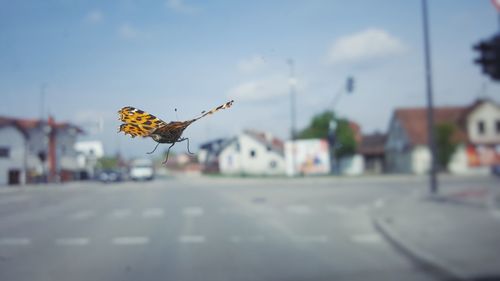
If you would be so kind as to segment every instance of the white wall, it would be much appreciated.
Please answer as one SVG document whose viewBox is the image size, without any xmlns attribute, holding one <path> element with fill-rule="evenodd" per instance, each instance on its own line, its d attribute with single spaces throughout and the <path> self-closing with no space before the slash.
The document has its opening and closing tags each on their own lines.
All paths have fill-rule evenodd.
<svg viewBox="0 0 500 281">
<path fill-rule="evenodd" d="M 412 149 L 411 156 L 412 161 L 411 159 L 412 168 L 411 173 L 419 175 L 427 173 L 430 169 L 431 163 L 431 155 L 430 151 L 427 146 L 418 145 L 420 146 L 416 146 Z"/>
<path fill-rule="evenodd" d="M 500 143 L 500 133 L 496 131 L 496 122 L 500 122 L 500 108 L 493 104 L 488 102 L 477 107 L 474 111 L 469 114 L 467 122 L 467 129 L 469 138 L 472 143 Z M 479 121 L 483 121 L 485 128 L 484 134 L 480 134 L 478 129 L 478 125 Z"/>
<path fill-rule="evenodd" d="M 226 174 L 238 174 L 242 173 L 240 149 L 239 142 L 239 138 L 237 138 L 220 153 L 219 158 L 219 168 L 221 173 Z"/>
<path fill-rule="evenodd" d="M 77 131 L 73 128 L 69 128 L 57 132 L 56 137 L 56 148 L 57 170 L 64 170 L 77 171 L 79 168 L 77 157 L 78 154 L 75 146 L 77 135 Z"/>
<path fill-rule="evenodd" d="M 330 157 L 329 152 L 328 141 L 321 139 L 309 139 L 305 140 L 286 141 L 285 145 L 285 151 L 286 173 L 289 176 L 300 174 L 305 175 L 312 175 L 329 174 L 331 169 Z"/>
<path fill-rule="evenodd" d="M 22 133 L 14 126 L 6 126 L 4 127 L 0 127 L 0 147 L 4 147 L 9 149 L 9 158 L 4 158 L 0 157 L 0 185 L 4 185 L 8 184 L 8 180 L 9 170 L 20 170 L 20 180 L 22 184 L 25 182 L 24 160 L 25 158 L 25 139 Z"/>
<path fill-rule="evenodd" d="M 365 166 L 364 159 L 360 154 L 340 158 L 339 163 L 339 169 L 341 174 L 343 175 L 354 176 L 363 174 Z"/>
<path fill-rule="evenodd" d="M 285 173 L 285 162 L 284 157 L 273 150 L 270 150 L 264 145 L 252 137 L 245 134 L 240 134 L 237 139 L 224 149 L 219 156 L 219 165 L 221 173 L 226 174 L 237 174 L 260 175 L 280 175 Z M 254 150 L 255 156 L 250 155 Z"/>
</svg>

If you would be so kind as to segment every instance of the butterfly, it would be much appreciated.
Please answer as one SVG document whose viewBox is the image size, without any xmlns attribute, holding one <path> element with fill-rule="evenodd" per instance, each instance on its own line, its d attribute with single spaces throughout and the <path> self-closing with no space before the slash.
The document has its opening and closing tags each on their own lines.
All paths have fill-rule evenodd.
<svg viewBox="0 0 500 281">
<path fill-rule="evenodd" d="M 130 106 L 124 107 L 118 111 L 119 116 L 119 120 L 123 122 L 120 126 L 118 132 L 122 132 L 126 135 L 129 135 L 133 138 L 138 137 L 150 137 L 158 143 L 153 150 L 147 154 L 153 153 L 161 142 L 171 144 L 168 148 L 166 158 L 163 164 L 167 162 L 170 149 L 178 142 L 187 141 L 188 152 L 191 153 L 189 150 L 189 138 L 182 137 L 183 131 L 192 123 L 206 116 L 214 113 L 222 109 L 226 109 L 231 107 L 234 101 L 232 100 L 223 104 L 208 111 L 203 111 L 201 115 L 193 119 L 185 121 L 174 121 L 167 123 L 153 115 L 139 109 Z"/>
</svg>

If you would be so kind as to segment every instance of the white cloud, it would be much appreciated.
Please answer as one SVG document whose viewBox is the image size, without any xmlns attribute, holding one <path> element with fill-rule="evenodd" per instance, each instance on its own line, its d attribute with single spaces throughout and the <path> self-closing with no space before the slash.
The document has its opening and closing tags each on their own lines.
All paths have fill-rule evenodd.
<svg viewBox="0 0 500 281">
<path fill-rule="evenodd" d="M 134 27 L 129 24 L 127 24 L 125 23 L 120 26 L 118 30 L 118 34 L 121 38 L 126 39 L 132 39 L 136 38 L 139 34 L 139 31 Z"/>
<path fill-rule="evenodd" d="M 330 63 L 359 62 L 389 57 L 404 52 L 406 48 L 400 40 L 383 29 L 371 28 L 358 33 L 340 38 L 334 42 L 328 53 L 328 62 Z"/>
<path fill-rule="evenodd" d="M 90 12 L 85 16 L 85 22 L 93 24 L 97 24 L 103 21 L 103 13 L 99 10 L 95 10 Z"/>
<path fill-rule="evenodd" d="M 196 7 L 192 5 L 186 3 L 185 0 L 167 0 L 166 2 L 166 6 L 170 9 L 176 12 L 181 13 L 188 14 L 192 14 L 197 13 L 199 9 Z"/>
<path fill-rule="evenodd" d="M 284 96 L 290 93 L 290 82 L 288 77 L 278 76 L 276 75 L 263 79 L 244 82 L 236 86 L 229 90 L 227 96 L 232 99 L 240 101 L 253 102 L 257 102 L 264 101 L 279 97 Z M 299 82 L 296 83 L 297 91 L 300 92 L 302 91 L 304 84 Z"/>
<path fill-rule="evenodd" d="M 243 59 L 239 61 L 237 66 L 239 71 L 246 73 L 251 73 L 255 72 L 259 70 L 265 65 L 265 61 L 262 55 L 255 55 L 251 57 L 246 59 Z"/>
</svg>

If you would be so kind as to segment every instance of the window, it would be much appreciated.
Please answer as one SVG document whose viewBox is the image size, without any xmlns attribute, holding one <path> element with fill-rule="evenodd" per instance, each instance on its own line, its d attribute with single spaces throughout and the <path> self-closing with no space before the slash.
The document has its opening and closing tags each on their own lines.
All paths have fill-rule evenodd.
<svg viewBox="0 0 500 281">
<path fill-rule="evenodd" d="M 250 149 L 250 156 L 251 158 L 255 158 L 256 156 L 256 152 L 253 148 L 251 151 Z"/>
<path fill-rule="evenodd" d="M 479 134 L 482 135 L 485 133 L 485 125 L 484 121 L 478 121 L 477 125 L 478 131 Z"/>
<path fill-rule="evenodd" d="M 10 149 L 7 147 L 0 147 L 0 158 L 9 158 L 10 156 Z"/>
<path fill-rule="evenodd" d="M 499 134 L 500 134 L 500 120 L 496 120 L 495 126 L 496 128 L 496 133 Z"/>
</svg>

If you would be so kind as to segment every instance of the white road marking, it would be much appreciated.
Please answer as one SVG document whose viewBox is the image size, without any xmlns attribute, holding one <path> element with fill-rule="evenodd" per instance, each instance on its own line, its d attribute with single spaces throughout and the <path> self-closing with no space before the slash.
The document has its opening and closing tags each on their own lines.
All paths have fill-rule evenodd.
<svg viewBox="0 0 500 281">
<path fill-rule="evenodd" d="M 382 241 L 382 239 L 379 234 L 375 233 L 366 233 L 362 234 L 357 234 L 350 237 L 350 240 L 355 243 L 362 244 L 374 244 L 381 243 Z"/>
<path fill-rule="evenodd" d="M 325 235 L 306 235 L 302 236 L 295 236 L 293 240 L 297 241 L 295 242 L 306 243 L 327 243 L 328 241 L 328 237 Z"/>
<path fill-rule="evenodd" d="M 149 239 L 148 237 L 140 236 L 131 236 L 129 237 L 116 237 L 112 239 L 112 244 L 119 245 L 142 245 L 147 244 L 149 243 Z"/>
<path fill-rule="evenodd" d="M 377 208 L 381 208 L 385 206 L 385 200 L 382 198 L 377 199 L 374 203 L 374 206 Z"/>
<path fill-rule="evenodd" d="M 60 238 L 55 240 L 55 244 L 57 245 L 66 246 L 83 246 L 89 244 L 90 240 L 87 238 L 81 237 L 77 237 L 75 238 Z"/>
<path fill-rule="evenodd" d="M 118 219 L 122 219 L 127 217 L 131 215 L 132 213 L 133 212 L 129 209 L 116 209 L 114 210 L 113 210 L 110 216 L 112 218 Z"/>
<path fill-rule="evenodd" d="M 253 212 L 260 214 L 266 214 L 275 213 L 277 210 L 274 208 L 270 206 L 255 206 L 252 208 Z"/>
<path fill-rule="evenodd" d="M 165 213 L 163 209 L 161 208 L 148 208 L 150 209 L 145 209 L 142 214 L 143 217 L 146 218 L 161 218 L 163 217 Z"/>
<path fill-rule="evenodd" d="M 31 240 L 27 238 L 0 238 L 0 247 L 1 245 L 16 246 L 25 246 L 31 244 Z"/>
<path fill-rule="evenodd" d="M 256 243 L 260 243 L 265 241 L 265 237 L 261 235 L 255 235 L 253 236 L 242 237 L 240 236 L 231 236 L 229 240 L 231 242 L 236 244 L 245 242 Z"/>
<path fill-rule="evenodd" d="M 249 242 L 259 243 L 260 242 L 264 242 L 265 240 L 265 238 L 261 235 L 257 235 L 253 236 L 250 236 L 248 239 Z"/>
<path fill-rule="evenodd" d="M 75 220 L 82 220 L 90 218 L 90 217 L 95 216 L 95 212 L 91 210 L 81 210 L 83 211 L 79 211 L 70 215 L 69 216 L 70 219 Z"/>
<path fill-rule="evenodd" d="M 0 205 L 4 204 L 20 202 L 25 201 L 29 199 L 29 197 L 25 195 L 20 195 L 16 196 L 7 196 L 3 198 L 1 198 L 0 203 Z"/>
<path fill-rule="evenodd" d="M 204 236 L 196 235 L 185 235 L 179 237 L 179 242 L 182 243 L 204 243 L 206 240 Z"/>
<path fill-rule="evenodd" d="M 187 207 L 182 210 L 184 211 L 182 211 L 185 216 L 192 216 L 192 217 L 196 216 L 200 216 L 204 214 L 204 209 L 200 207 L 196 206 L 191 206 L 193 207 Z"/>
<path fill-rule="evenodd" d="M 311 212 L 311 210 L 309 206 L 303 205 L 291 205 L 287 207 L 287 211 L 291 213 L 298 214 L 310 214 Z"/>
<path fill-rule="evenodd" d="M 231 238 L 230 236 L 230 241 L 233 243 L 238 243 L 242 242 L 242 238 L 239 236 L 232 236 Z"/>
<path fill-rule="evenodd" d="M 341 214 L 345 214 L 349 213 L 349 209 L 345 207 L 336 205 L 330 205 L 326 207 L 326 211 L 332 213 Z"/>
</svg>

